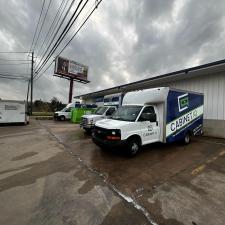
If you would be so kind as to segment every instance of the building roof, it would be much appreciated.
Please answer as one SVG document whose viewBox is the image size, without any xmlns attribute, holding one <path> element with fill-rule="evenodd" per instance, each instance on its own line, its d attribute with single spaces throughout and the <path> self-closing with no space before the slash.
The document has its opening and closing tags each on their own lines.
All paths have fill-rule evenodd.
<svg viewBox="0 0 225 225">
<path fill-rule="evenodd" d="M 156 76 L 130 83 L 121 85 L 106 89 L 77 96 L 73 97 L 76 98 L 89 98 L 102 96 L 106 95 L 120 92 L 124 92 L 142 89 L 153 87 L 161 86 L 162 84 L 172 82 L 179 80 L 189 79 L 195 77 L 203 75 L 209 75 L 225 71 L 225 59 L 217 61 L 197 66 L 176 71 Z"/>
</svg>

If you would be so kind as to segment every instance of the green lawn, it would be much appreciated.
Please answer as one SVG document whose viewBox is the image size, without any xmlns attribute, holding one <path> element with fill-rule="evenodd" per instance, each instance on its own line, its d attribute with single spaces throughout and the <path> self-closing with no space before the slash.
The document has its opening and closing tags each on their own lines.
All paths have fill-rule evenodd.
<svg viewBox="0 0 225 225">
<path fill-rule="evenodd" d="M 52 112 L 33 112 L 32 116 L 52 116 L 55 114 Z"/>
</svg>

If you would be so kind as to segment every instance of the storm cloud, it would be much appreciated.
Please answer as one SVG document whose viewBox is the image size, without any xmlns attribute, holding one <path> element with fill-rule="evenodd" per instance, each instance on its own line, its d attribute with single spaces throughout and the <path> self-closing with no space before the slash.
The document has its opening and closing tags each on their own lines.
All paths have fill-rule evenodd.
<svg viewBox="0 0 225 225">
<path fill-rule="evenodd" d="M 88 22 L 62 54 L 62 56 L 78 61 L 89 66 L 89 73 L 88 78 L 91 82 L 87 84 L 74 83 L 74 95 L 79 95 L 154 76 L 180 69 L 218 60 L 224 58 L 225 42 L 225 2 L 221 0 L 195 0 L 143 0 L 139 1 L 131 0 L 118 1 L 114 0 L 108 1 L 104 0 Z M 42 1 L 20 0 L 0 1 L 1 5 L 0 12 L 0 51 L 25 51 L 29 50 L 41 8 Z M 66 103 L 68 96 L 69 81 L 53 76 L 53 65 L 46 73 L 34 83 L 34 99 L 50 100 L 54 95 Z M 0 98 L 15 99 L 26 99 L 27 82 L 0 79 Z M 51 5 L 37 48 L 39 48 L 49 28 L 61 1 L 52 1 Z M 15 67 L 16 73 L 29 73 L 30 68 L 25 66 Z M 13 68 L 0 65 L 0 72 L 12 72 Z M 18 56 L 0 55 L 0 59 L 17 57 Z M 95 2 L 90 0 L 90 4 Z"/>
</svg>

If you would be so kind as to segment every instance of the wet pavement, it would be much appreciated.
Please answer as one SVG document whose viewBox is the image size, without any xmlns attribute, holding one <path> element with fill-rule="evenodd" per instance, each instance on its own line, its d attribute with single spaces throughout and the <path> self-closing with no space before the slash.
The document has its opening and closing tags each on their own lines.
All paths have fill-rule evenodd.
<svg viewBox="0 0 225 225">
<path fill-rule="evenodd" d="M 184 146 L 177 144 L 154 144 L 145 146 L 135 158 L 128 158 L 123 152 L 104 151 L 92 143 L 90 135 L 85 134 L 77 125 L 68 122 L 46 121 L 33 121 L 27 126 L 0 127 L 0 224 L 87 224 L 137 224 L 206 225 L 221 225 L 225 223 L 225 140 L 212 138 L 200 137 L 194 138 L 188 146 Z"/>
</svg>

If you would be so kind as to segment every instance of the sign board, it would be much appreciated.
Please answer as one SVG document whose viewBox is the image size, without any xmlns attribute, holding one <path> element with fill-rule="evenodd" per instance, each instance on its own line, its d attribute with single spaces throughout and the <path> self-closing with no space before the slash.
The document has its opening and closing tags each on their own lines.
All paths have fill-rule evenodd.
<svg viewBox="0 0 225 225">
<path fill-rule="evenodd" d="M 84 65 L 68 59 L 60 57 L 57 57 L 55 61 L 55 69 L 54 73 L 57 75 L 59 75 L 66 78 L 72 78 L 76 80 L 85 81 L 87 81 L 88 70 L 88 66 L 86 66 Z"/>
</svg>

